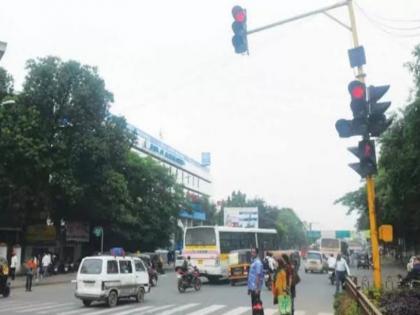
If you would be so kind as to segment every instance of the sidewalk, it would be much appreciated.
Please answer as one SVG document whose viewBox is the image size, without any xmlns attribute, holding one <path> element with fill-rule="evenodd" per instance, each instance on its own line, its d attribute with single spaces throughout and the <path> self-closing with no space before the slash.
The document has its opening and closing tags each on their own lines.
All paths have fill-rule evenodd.
<svg viewBox="0 0 420 315">
<path fill-rule="evenodd" d="M 34 287 L 38 286 L 49 285 L 57 284 L 70 283 L 71 281 L 76 279 L 76 273 L 66 273 L 68 274 L 64 274 L 52 275 L 48 277 L 41 280 L 37 281 L 33 278 L 33 285 Z M 20 288 L 24 288 L 26 283 L 26 277 L 24 276 L 17 276 L 14 281 L 9 280 L 11 284 L 11 288 L 13 289 Z"/>
</svg>

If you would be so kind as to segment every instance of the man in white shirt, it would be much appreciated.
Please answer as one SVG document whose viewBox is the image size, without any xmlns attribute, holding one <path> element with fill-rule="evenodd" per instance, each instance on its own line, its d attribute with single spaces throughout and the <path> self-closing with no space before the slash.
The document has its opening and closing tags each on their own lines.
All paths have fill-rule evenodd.
<svg viewBox="0 0 420 315">
<path fill-rule="evenodd" d="M 344 283 L 346 276 L 350 276 L 350 270 L 345 259 L 340 254 L 337 255 L 337 260 L 335 265 L 336 283 L 336 294 L 338 294 L 340 290 L 340 286 L 341 286 L 341 288 Z"/>
<path fill-rule="evenodd" d="M 328 265 L 328 268 L 334 270 L 335 270 L 336 263 L 336 259 L 333 254 L 329 254 L 331 255 L 329 256 L 327 261 Z"/>
<path fill-rule="evenodd" d="M 16 269 L 18 264 L 18 260 L 15 252 L 12 253 L 10 268 L 11 280 L 15 280 Z"/>
<path fill-rule="evenodd" d="M 45 253 L 42 259 L 43 275 L 44 277 L 48 276 L 48 268 L 51 263 L 51 256 L 47 253 Z"/>
</svg>

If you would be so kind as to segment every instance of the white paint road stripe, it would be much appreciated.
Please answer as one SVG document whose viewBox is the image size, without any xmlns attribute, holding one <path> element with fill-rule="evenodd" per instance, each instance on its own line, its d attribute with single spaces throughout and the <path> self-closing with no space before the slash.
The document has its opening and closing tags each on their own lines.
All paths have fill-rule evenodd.
<svg viewBox="0 0 420 315">
<path fill-rule="evenodd" d="M 22 305 L 18 306 L 11 307 L 9 308 L 1 309 L 0 312 L 9 311 L 15 311 L 25 309 L 30 309 L 34 307 L 41 306 L 43 306 L 55 304 L 56 303 L 46 302 L 45 303 L 41 303 L 36 305 L 30 305 L 30 304 L 23 306 Z"/>
<path fill-rule="evenodd" d="M 191 304 L 182 305 L 184 306 L 177 307 L 173 309 L 165 311 L 161 313 L 158 314 L 160 315 L 169 315 L 174 314 L 178 312 L 183 311 L 185 310 L 193 307 L 198 305 L 200 304 L 194 303 L 189 303 Z"/>
<path fill-rule="evenodd" d="M 74 310 L 62 312 L 57 314 L 60 315 L 69 315 L 78 313 L 81 314 L 85 314 L 85 313 L 93 310 L 88 308 L 83 307 L 79 307 L 79 308 Z"/>
<path fill-rule="evenodd" d="M 269 309 L 264 309 L 264 314 L 267 315 L 272 315 L 276 314 L 278 310 L 276 309 L 271 308 Z"/>
<path fill-rule="evenodd" d="M 176 306 L 172 304 L 170 305 L 169 305 L 158 307 L 153 308 L 142 313 L 141 315 L 145 314 L 149 314 L 154 312 L 159 311 L 170 308 L 174 306 Z"/>
<path fill-rule="evenodd" d="M 137 313 L 140 314 L 144 314 L 141 311 L 143 311 L 148 310 L 152 308 L 152 306 L 143 306 L 141 307 L 136 307 L 138 308 L 127 310 L 129 311 L 118 312 L 112 315 L 126 315 L 135 313 L 140 312 L 142 313 Z"/>
<path fill-rule="evenodd" d="M 236 308 L 223 314 L 224 315 L 238 315 L 242 314 L 251 310 L 251 308 L 249 307 L 239 307 L 237 308 Z"/>
<path fill-rule="evenodd" d="M 130 305 L 121 306 L 117 306 L 113 308 L 108 308 L 97 311 L 86 313 L 84 314 L 87 315 L 95 315 L 109 313 L 115 313 L 119 311 L 124 309 L 133 308 L 134 304 L 130 304 Z"/>
<path fill-rule="evenodd" d="M 305 315 L 306 313 L 306 311 L 295 311 L 294 314 L 297 315 Z"/>
<path fill-rule="evenodd" d="M 61 312 L 73 310 L 75 309 L 75 307 L 80 310 L 80 305 L 76 304 L 74 304 L 74 307 L 68 306 L 57 306 L 56 310 L 55 308 L 54 311 L 55 312 Z M 51 310 L 46 310 L 48 311 L 41 311 L 35 313 L 37 314 L 51 314 Z"/>
<path fill-rule="evenodd" d="M 210 306 L 188 314 L 189 315 L 204 315 L 209 314 L 225 307 L 227 306 L 223 305 L 213 305 L 211 306 Z"/>
<path fill-rule="evenodd" d="M 71 305 L 77 306 L 76 305 L 75 303 L 65 303 L 63 304 L 58 304 L 47 306 L 41 306 L 43 307 L 36 306 L 30 310 L 32 311 L 30 312 L 36 311 L 40 311 L 48 309 L 59 308 L 62 306 L 66 306 Z M 23 313 L 27 311 L 25 310 L 19 310 L 21 311 L 17 311 L 17 313 Z"/>
</svg>

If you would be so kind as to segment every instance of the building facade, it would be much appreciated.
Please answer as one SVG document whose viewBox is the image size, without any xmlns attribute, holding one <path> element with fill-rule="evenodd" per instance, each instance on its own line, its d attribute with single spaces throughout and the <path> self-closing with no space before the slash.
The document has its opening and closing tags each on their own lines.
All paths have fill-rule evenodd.
<svg viewBox="0 0 420 315">
<path fill-rule="evenodd" d="M 177 181 L 183 188 L 185 193 L 189 196 L 192 201 L 192 205 L 193 211 L 188 211 L 185 209 L 180 209 L 179 222 L 182 227 L 197 225 L 202 225 L 206 219 L 206 215 L 200 202 L 194 202 L 194 200 L 199 200 L 203 197 L 210 197 L 212 190 L 212 182 L 210 174 L 210 157 L 209 153 L 203 153 L 201 163 L 195 160 L 177 150 L 160 140 L 150 135 L 136 127 L 132 126 L 129 127 L 137 133 L 137 140 L 133 150 L 142 156 L 150 156 L 163 166 L 167 168 L 171 174 L 175 177 Z"/>
</svg>

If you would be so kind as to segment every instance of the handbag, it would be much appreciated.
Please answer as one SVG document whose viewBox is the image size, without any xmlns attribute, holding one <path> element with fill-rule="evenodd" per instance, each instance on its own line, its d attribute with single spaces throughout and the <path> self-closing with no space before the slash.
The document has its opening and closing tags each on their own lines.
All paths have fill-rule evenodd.
<svg viewBox="0 0 420 315">
<path fill-rule="evenodd" d="M 287 315 L 291 314 L 292 309 L 291 308 L 291 299 L 290 295 L 286 294 L 284 295 L 279 295 L 278 298 L 278 302 L 279 314 L 282 315 Z"/>
</svg>

